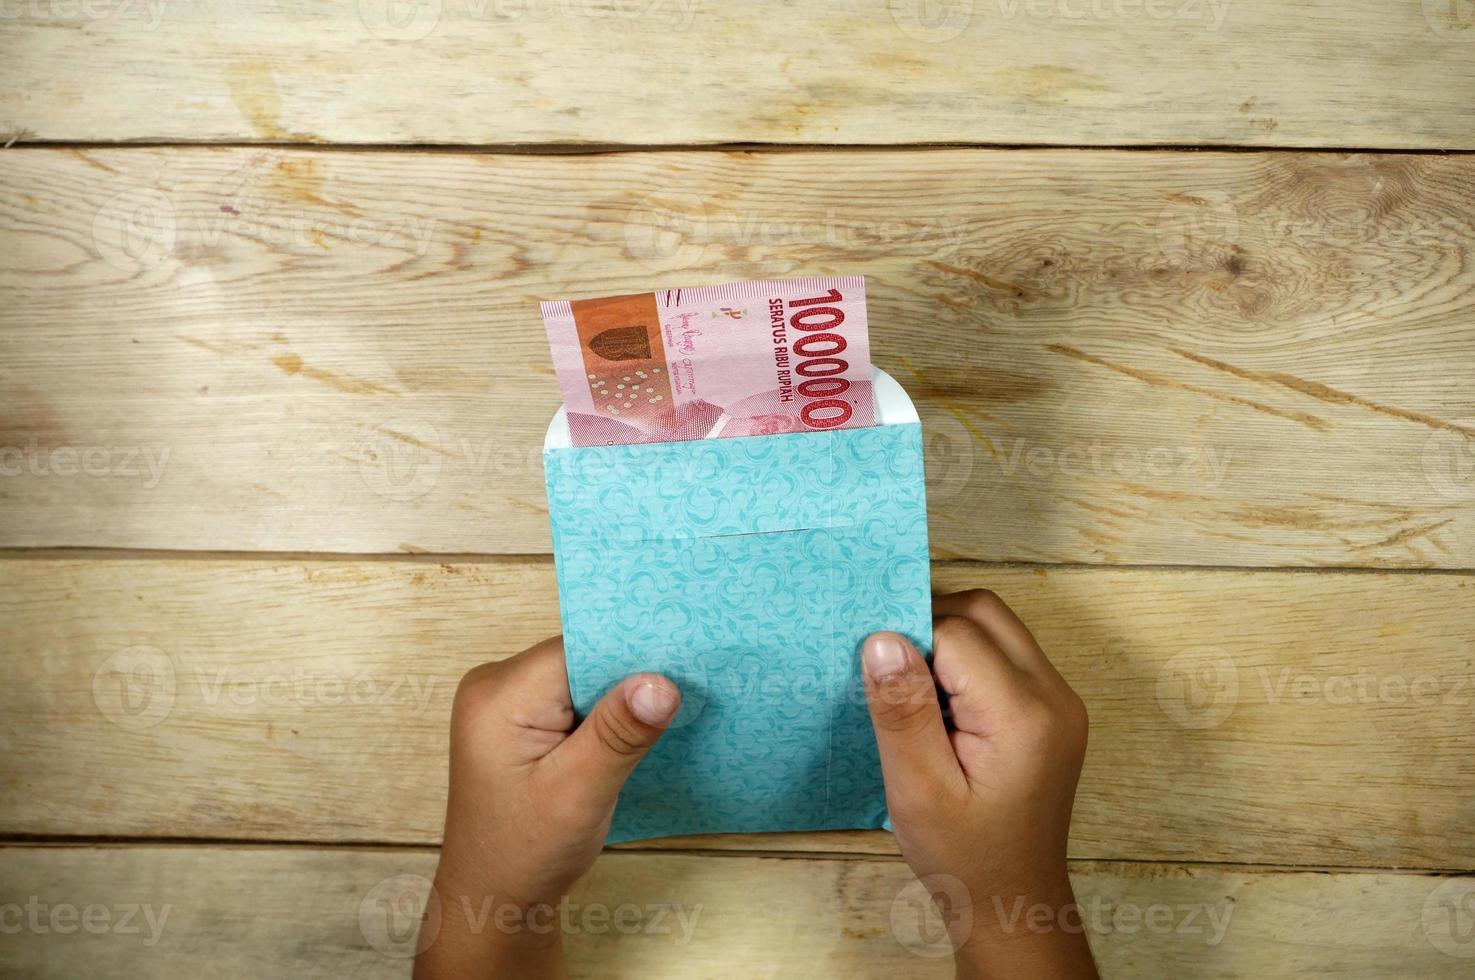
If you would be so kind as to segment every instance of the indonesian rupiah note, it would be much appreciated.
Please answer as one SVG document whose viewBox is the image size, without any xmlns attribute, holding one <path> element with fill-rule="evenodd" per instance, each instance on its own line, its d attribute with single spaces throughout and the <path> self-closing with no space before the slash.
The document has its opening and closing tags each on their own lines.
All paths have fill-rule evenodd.
<svg viewBox="0 0 1475 980">
<path fill-rule="evenodd" d="M 677 441 L 870 426 L 876 424 L 863 277 L 825 277 L 788 280 L 766 280 L 584 300 L 545 302 L 541 307 L 574 446 Z"/>
</svg>

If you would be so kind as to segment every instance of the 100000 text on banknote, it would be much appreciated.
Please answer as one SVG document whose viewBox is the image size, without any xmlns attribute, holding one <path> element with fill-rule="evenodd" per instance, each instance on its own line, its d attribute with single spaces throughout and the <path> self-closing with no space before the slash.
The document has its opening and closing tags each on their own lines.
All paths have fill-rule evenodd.
<svg viewBox="0 0 1475 980">
<path fill-rule="evenodd" d="M 542 312 L 575 446 L 694 440 L 875 425 L 864 286 L 861 276 L 761 281 L 593 299 L 542 303 Z"/>
</svg>

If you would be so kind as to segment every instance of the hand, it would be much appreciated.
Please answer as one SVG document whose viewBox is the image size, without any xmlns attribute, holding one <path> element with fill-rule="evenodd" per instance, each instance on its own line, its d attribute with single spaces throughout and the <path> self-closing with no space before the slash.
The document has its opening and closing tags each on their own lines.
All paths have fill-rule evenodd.
<svg viewBox="0 0 1475 980">
<path fill-rule="evenodd" d="M 1085 752 L 1088 722 L 1085 706 L 1051 664 L 1020 619 L 992 592 L 980 590 L 934 597 L 934 650 L 931 669 L 915 648 L 897 633 L 875 633 L 862 646 L 865 686 L 880 753 L 888 806 L 902 855 L 941 903 L 968 902 L 966 909 L 952 909 L 951 933 L 960 977 L 1011 976 L 1096 977 L 1066 869 L 1067 842 L 1074 795 Z M 948 723 L 938 703 L 938 687 L 947 695 Z"/>
<path fill-rule="evenodd" d="M 553 638 L 504 661 L 484 664 L 467 673 L 456 692 L 451 719 L 450 774 L 445 834 L 434 887 L 441 906 L 440 926 L 416 962 L 416 978 L 502 975 L 544 977 L 564 975 L 557 906 L 576 880 L 590 868 L 603 847 L 619 791 L 638 762 L 656 742 L 679 708 L 680 692 L 670 680 L 655 674 L 634 674 L 609 691 L 576 728 L 561 638 Z"/>
</svg>

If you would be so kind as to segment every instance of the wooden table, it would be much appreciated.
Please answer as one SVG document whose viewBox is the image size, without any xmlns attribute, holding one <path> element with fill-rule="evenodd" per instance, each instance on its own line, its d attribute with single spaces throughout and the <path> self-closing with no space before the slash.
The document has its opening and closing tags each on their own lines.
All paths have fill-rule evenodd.
<svg viewBox="0 0 1475 980">
<path fill-rule="evenodd" d="M 938 587 L 992 586 L 1018 608 L 1092 710 L 1092 741 L 1073 828 L 1073 871 L 1104 972 L 1119 977 L 1470 976 L 1475 959 L 1475 156 L 1475 23 L 1470 1 L 1102 0 L 696 4 L 694 0 L 375 0 L 271 3 L 48 0 L 10 6 L 0 25 L 0 241 L 0 972 L 22 976 L 407 976 L 415 909 L 440 838 L 448 703 L 461 672 L 558 630 L 538 448 L 557 396 L 534 300 L 768 276 L 856 273 L 869 277 L 875 360 L 910 388 L 928 432 L 931 531 Z M 608 852 L 575 898 L 582 908 L 639 905 L 638 930 L 585 922 L 569 943 L 578 972 L 592 976 L 947 976 L 947 962 L 908 942 L 911 879 L 886 833 L 839 833 L 665 840 Z"/>
</svg>

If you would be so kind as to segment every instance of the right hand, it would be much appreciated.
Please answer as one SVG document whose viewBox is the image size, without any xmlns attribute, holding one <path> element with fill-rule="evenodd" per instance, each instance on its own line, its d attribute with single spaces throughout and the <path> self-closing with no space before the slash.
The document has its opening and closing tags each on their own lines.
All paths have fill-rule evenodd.
<svg viewBox="0 0 1475 980">
<path fill-rule="evenodd" d="M 1084 704 L 1051 664 L 1021 620 L 992 592 L 978 590 L 934 597 L 934 651 L 931 665 L 898 633 L 876 633 L 863 644 L 865 687 L 877 740 L 890 813 L 901 852 L 915 874 L 945 904 L 968 903 L 968 915 L 951 914 L 949 925 L 961 977 L 1009 976 L 1096 977 L 1065 865 L 1072 804 L 1086 748 L 1088 721 Z M 936 689 L 947 694 L 949 719 L 945 722 Z M 1050 910 L 1048 920 L 1038 912 L 1041 904 Z"/>
</svg>

